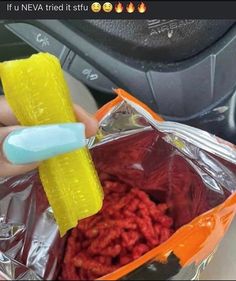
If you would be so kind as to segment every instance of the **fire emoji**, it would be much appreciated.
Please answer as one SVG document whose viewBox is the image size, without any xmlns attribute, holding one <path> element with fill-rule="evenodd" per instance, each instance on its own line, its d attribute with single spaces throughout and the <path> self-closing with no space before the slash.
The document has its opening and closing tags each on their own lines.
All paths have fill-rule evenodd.
<svg viewBox="0 0 236 281">
<path fill-rule="evenodd" d="M 147 5 L 146 7 L 145 3 L 141 2 L 138 6 L 138 9 L 139 13 L 145 13 L 147 9 Z"/>
<path fill-rule="evenodd" d="M 115 9 L 116 13 L 122 13 L 124 8 L 123 4 L 119 2 L 119 4 L 118 2 L 115 6 Z"/>
<path fill-rule="evenodd" d="M 127 12 L 129 13 L 133 13 L 135 11 L 135 7 L 133 3 L 131 1 L 126 7 Z"/>
</svg>

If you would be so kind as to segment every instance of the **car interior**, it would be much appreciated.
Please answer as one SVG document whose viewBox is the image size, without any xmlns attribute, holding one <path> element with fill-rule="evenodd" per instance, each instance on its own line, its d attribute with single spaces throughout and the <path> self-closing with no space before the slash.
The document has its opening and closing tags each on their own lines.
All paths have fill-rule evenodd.
<svg viewBox="0 0 236 281">
<path fill-rule="evenodd" d="M 234 143 L 236 134 L 235 94 L 236 80 L 236 66 L 234 51 L 236 43 L 236 28 L 234 20 L 157 20 L 44 20 L 20 21 L 0 20 L 0 61 L 14 59 L 28 56 L 38 51 L 50 52 L 59 58 L 65 72 L 76 81 L 80 81 L 88 87 L 99 107 L 114 97 L 113 89 L 118 87 L 124 89 L 145 103 L 166 120 L 182 122 L 208 131 Z"/>
<path fill-rule="evenodd" d="M 235 144 L 236 136 L 236 58 L 235 54 L 236 46 L 236 20 L 167 20 L 153 19 L 151 20 L 0 20 L 0 61 L 24 58 L 38 52 L 49 52 L 59 58 L 72 94 L 74 99 L 92 113 L 97 109 L 115 97 L 114 88 L 122 88 L 146 104 L 166 120 L 187 124 L 207 131 Z M 212 264 L 203 275 L 203 279 L 218 278 L 226 278 L 230 268 L 235 271 L 234 261 L 227 249 L 234 247 L 231 242 L 235 234 L 235 222 L 234 228 L 222 245 Z M 0 95 L 4 94 L 0 83 Z M 221 262 L 225 258 L 225 267 Z M 234 277 L 236 272 L 231 273 Z"/>
</svg>

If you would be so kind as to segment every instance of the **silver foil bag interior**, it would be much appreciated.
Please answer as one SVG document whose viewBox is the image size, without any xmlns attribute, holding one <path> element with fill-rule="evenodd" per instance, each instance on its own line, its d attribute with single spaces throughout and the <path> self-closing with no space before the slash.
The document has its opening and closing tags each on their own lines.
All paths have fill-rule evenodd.
<svg viewBox="0 0 236 281">
<path fill-rule="evenodd" d="M 171 211 L 174 219 L 176 229 L 189 222 L 197 216 L 224 202 L 230 195 L 236 191 L 236 153 L 235 146 L 217 138 L 203 131 L 173 122 L 158 122 L 148 113 L 139 106 L 131 102 L 124 100 L 110 110 L 100 123 L 100 130 L 96 137 L 89 140 L 88 144 L 101 180 L 107 177 L 115 177 L 131 185 L 145 190 L 155 199 L 169 201 L 173 207 Z M 34 171 L 25 175 L 16 177 L 0 179 L 0 280 L 26 280 L 55 279 L 59 274 L 66 238 L 60 238 L 54 218 L 41 184 L 37 171 Z M 199 183 L 197 187 L 191 187 L 188 182 L 193 179 Z M 182 194 L 183 200 L 176 202 L 174 194 Z M 175 182 L 179 182 L 181 188 L 174 190 Z M 191 188 L 186 190 L 186 181 Z M 159 183 L 165 179 L 165 186 Z"/>
</svg>

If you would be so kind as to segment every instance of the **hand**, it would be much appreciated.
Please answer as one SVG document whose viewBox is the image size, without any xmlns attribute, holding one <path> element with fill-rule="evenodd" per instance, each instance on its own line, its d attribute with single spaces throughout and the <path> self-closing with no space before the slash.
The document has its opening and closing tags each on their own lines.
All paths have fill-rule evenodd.
<svg viewBox="0 0 236 281">
<path fill-rule="evenodd" d="M 6 101 L 4 97 L 0 96 L 0 177 L 11 176 L 22 174 L 37 168 L 40 162 L 51 157 L 77 149 L 84 146 L 86 142 L 85 133 L 87 138 L 95 135 L 98 128 L 98 123 L 94 118 L 78 105 L 74 105 L 74 109 L 77 119 L 80 123 L 71 123 L 54 125 L 40 126 L 24 127 L 20 126 Z"/>
</svg>

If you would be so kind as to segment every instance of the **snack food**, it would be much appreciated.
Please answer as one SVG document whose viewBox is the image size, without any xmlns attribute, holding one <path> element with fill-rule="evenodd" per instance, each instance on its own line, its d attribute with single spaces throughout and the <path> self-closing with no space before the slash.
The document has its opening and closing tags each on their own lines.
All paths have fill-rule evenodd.
<svg viewBox="0 0 236 281">
<path fill-rule="evenodd" d="M 61 280 L 93 280 L 108 274 L 138 258 L 167 240 L 171 235 L 174 232 L 172 228 L 173 224 L 172 218 L 167 215 L 169 205 L 156 203 L 150 199 L 147 193 L 137 188 L 133 188 L 126 184 L 115 180 L 105 180 L 103 183 L 105 194 L 105 199 L 103 208 L 98 214 L 94 216 L 79 222 L 77 228 L 73 229 L 68 239 L 62 269 Z"/>
<path fill-rule="evenodd" d="M 77 122 L 74 113 L 67 86 L 63 76 L 60 64 L 57 58 L 47 53 L 40 53 L 27 59 L 18 60 L 6 62 L 0 64 L 0 77 L 2 81 L 4 92 L 7 100 L 20 123 L 26 126 L 60 123 Z M 87 148 L 83 148 L 73 152 L 64 154 L 45 161 L 39 166 L 40 177 L 52 208 L 62 236 L 72 227 L 76 226 L 78 220 L 97 213 L 102 208 L 103 194 L 102 189 L 92 162 L 89 152 Z"/>
<path fill-rule="evenodd" d="M 100 129 L 96 139 L 92 138 L 89 142 L 90 151 L 101 181 L 105 185 L 111 182 L 117 182 L 116 187 L 122 184 L 143 191 L 156 204 L 167 204 L 168 209 L 166 214 L 173 219 L 173 234 L 169 239 L 136 259 L 104 276 L 99 280 L 193 280 L 198 278 L 201 271 L 206 266 L 228 229 L 236 213 L 236 153 L 235 146 L 219 139 L 203 131 L 177 123 L 164 121 L 143 104 L 119 88 L 117 98 L 98 111 L 97 116 L 100 123 Z M 58 272 L 62 267 L 64 258 L 63 254 L 66 237 L 60 239 L 56 224 L 36 172 L 32 172 L 23 176 L 4 179 L 0 179 L 0 231 L 4 234 L 0 239 L 0 276 L 8 280 L 15 279 L 19 280 L 26 279 L 47 280 L 54 280 L 58 278 Z M 81 274 L 81 265 L 78 270 L 77 274 Z M 90 245 L 84 245 L 86 250 Z M 112 192 L 117 193 L 116 188 Z"/>
</svg>

